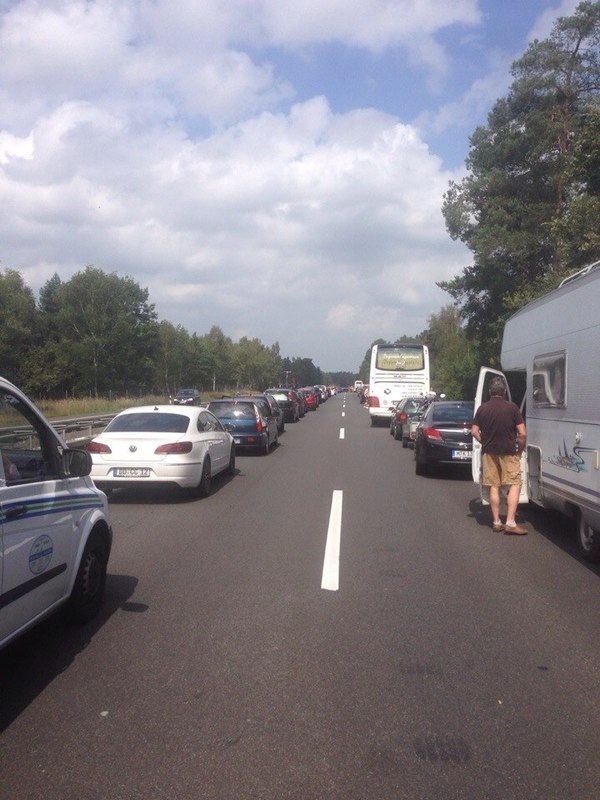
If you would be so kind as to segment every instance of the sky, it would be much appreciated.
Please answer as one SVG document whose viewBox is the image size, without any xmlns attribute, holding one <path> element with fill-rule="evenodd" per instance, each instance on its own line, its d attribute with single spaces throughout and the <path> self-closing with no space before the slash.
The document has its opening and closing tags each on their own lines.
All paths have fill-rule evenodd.
<svg viewBox="0 0 600 800">
<path fill-rule="evenodd" d="M 256 338 L 269 347 L 278 342 L 282 356 L 308 358 L 325 371 L 357 371 L 373 340 L 417 335 L 452 298 L 435 284 L 458 275 L 471 262 L 469 250 L 447 235 L 441 209 L 447 185 L 464 177 L 470 136 L 511 84 L 510 66 L 534 38 L 547 38 L 557 17 L 574 13 L 578 0 L 87 0 L 0 0 L 0 269 L 17 269 L 35 294 L 56 272 L 64 282 L 88 265 L 134 280 L 147 291 L 159 317 L 203 336 L 216 324 L 231 339 Z"/>
</svg>

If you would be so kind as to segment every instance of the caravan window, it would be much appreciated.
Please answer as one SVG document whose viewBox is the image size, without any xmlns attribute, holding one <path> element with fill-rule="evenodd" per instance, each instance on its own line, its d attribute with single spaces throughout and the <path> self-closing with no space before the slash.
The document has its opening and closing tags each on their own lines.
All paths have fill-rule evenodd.
<svg viewBox="0 0 600 800">
<path fill-rule="evenodd" d="M 564 408 L 566 404 L 566 351 L 545 354 L 534 357 L 533 368 L 533 408 Z"/>
</svg>

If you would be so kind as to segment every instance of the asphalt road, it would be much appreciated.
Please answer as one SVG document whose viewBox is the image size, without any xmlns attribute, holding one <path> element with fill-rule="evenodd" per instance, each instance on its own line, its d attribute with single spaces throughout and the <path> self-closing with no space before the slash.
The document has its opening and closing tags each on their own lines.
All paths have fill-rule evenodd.
<svg viewBox="0 0 600 800">
<path fill-rule="evenodd" d="M 288 800 L 593 800 L 600 795 L 600 670 L 600 571 L 578 560 L 566 522 L 558 516 L 526 509 L 521 516 L 531 533 L 526 538 L 493 534 L 468 473 L 443 473 L 430 478 L 415 477 L 413 455 L 382 428 L 371 428 L 366 411 L 352 394 L 336 396 L 283 434 L 270 456 L 239 455 L 237 476 L 217 481 L 212 496 L 201 501 L 170 492 L 120 492 L 111 499 L 115 537 L 104 611 L 92 625 L 74 629 L 53 618 L 0 654 L 0 800 Z"/>
</svg>

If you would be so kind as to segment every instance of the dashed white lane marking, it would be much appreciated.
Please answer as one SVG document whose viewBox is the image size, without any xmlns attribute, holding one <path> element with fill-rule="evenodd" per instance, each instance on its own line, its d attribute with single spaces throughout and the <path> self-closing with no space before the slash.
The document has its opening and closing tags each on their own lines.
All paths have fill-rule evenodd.
<svg viewBox="0 0 600 800">
<path fill-rule="evenodd" d="M 345 411 L 342 411 L 342 417 L 345 417 Z"/>
<path fill-rule="evenodd" d="M 341 525 L 343 494 L 342 490 L 333 490 L 327 536 L 323 567 L 321 589 L 331 591 L 337 591 L 339 588 L 339 565 L 341 534 Z"/>
<path fill-rule="evenodd" d="M 342 426 L 342 428 L 340 428 L 339 437 L 340 439 L 344 439 L 345 437 L 345 430 Z"/>
</svg>

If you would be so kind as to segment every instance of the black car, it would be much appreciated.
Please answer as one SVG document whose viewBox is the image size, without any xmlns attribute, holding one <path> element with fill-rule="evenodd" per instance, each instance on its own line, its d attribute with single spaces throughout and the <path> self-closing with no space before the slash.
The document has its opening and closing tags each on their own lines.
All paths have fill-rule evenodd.
<svg viewBox="0 0 600 800">
<path fill-rule="evenodd" d="M 244 395 L 236 395 L 236 397 L 246 397 L 249 399 L 258 399 L 266 401 L 269 405 L 272 413 L 277 419 L 277 427 L 280 434 L 284 432 L 285 428 L 285 416 L 283 410 L 278 403 L 275 397 L 270 392 L 261 393 Z"/>
<path fill-rule="evenodd" d="M 273 388 L 268 388 L 265 393 L 272 395 L 283 412 L 285 421 L 293 423 L 298 422 L 300 415 L 300 402 L 295 390 L 289 387 L 277 387 Z"/>
<path fill-rule="evenodd" d="M 183 388 L 178 390 L 178 391 L 173 399 L 173 403 L 177 405 L 201 405 L 201 396 L 199 390 L 194 388 Z"/>
<path fill-rule="evenodd" d="M 417 475 L 426 475 L 432 467 L 440 465 L 470 465 L 472 458 L 472 442 L 471 427 L 474 414 L 474 401 L 435 401 L 430 404 L 417 428 L 414 450 L 415 458 L 415 470 Z"/>
<path fill-rule="evenodd" d="M 417 418 L 419 414 L 423 413 L 425 405 L 425 398 L 421 396 L 408 397 L 399 401 L 393 409 L 391 414 L 390 429 L 390 434 L 397 440 L 401 440 L 404 448 L 411 444 L 411 422 Z"/>
</svg>

